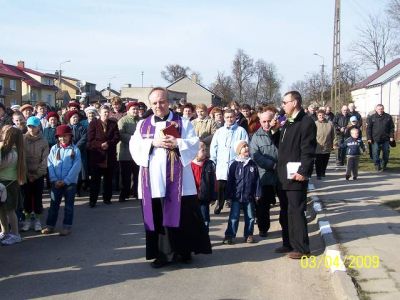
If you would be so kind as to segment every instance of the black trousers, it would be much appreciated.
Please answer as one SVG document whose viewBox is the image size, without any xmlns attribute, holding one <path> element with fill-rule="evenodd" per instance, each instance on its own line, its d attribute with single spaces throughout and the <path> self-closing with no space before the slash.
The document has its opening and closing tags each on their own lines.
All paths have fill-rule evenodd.
<svg viewBox="0 0 400 300">
<path fill-rule="evenodd" d="M 288 200 L 285 194 L 281 189 L 277 189 L 277 195 L 279 199 L 280 208 L 279 221 L 280 224 L 282 229 L 282 236 L 283 246 L 290 248 L 291 248 L 290 242 L 289 239 L 289 235 L 288 214 Z"/>
<path fill-rule="evenodd" d="M 224 205 L 225 199 L 225 192 L 227 181 L 225 180 L 218 180 L 217 189 L 217 205 L 218 205 L 215 209 L 219 208 L 222 209 Z"/>
<path fill-rule="evenodd" d="M 133 197 L 137 199 L 138 193 L 138 182 L 139 166 L 133 161 L 121 161 L 119 162 L 121 174 L 121 190 L 119 198 L 122 199 L 127 199 L 131 195 L 131 191 L 133 191 Z"/>
<path fill-rule="evenodd" d="M 286 203 L 283 205 L 281 204 L 281 210 L 283 217 L 287 214 L 288 225 L 288 234 L 290 246 L 296 251 L 302 253 L 310 253 L 309 242 L 307 223 L 306 218 L 304 212 L 306 208 L 306 190 L 282 190 L 281 193 L 280 203 Z"/>
<path fill-rule="evenodd" d="M 24 212 L 26 213 L 30 213 L 41 214 L 43 210 L 43 206 L 42 201 L 44 185 L 44 176 L 41 177 L 32 182 L 27 181 L 27 183 L 23 185 L 24 197 Z"/>
<path fill-rule="evenodd" d="M 273 204 L 275 200 L 275 186 L 269 185 L 264 185 L 266 186 L 262 186 L 262 196 L 256 204 L 255 206 L 256 208 L 256 212 L 257 224 L 260 232 L 267 232 L 270 228 L 270 208 L 271 204 Z"/>
<path fill-rule="evenodd" d="M 329 161 L 330 153 L 325 153 L 321 154 L 316 154 L 315 162 L 315 166 L 316 172 L 317 177 L 321 177 L 326 175 L 325 174 L 327 167 Z"/>
<path fill-rule="evenodd" d="M 111 201 L 112 195 L 112 181 L 113 169 L 113 165 L 106 168 L 94 167 L 91 169 L 90 192 L 90 203 L 96 204 L 100 190 L 101 178 L 103 175 L 103 201 L 107 202 Z"/>
<path fill-rule="evenodd" d="M 180 226 L 176 228 L 168 227 L 168 238 L 173 252 L 185 256 L 193 252 L 196 254 L 208 254 L 212 253 L 211 245 L 209 235 L 203 219 L 197 197 L 198 196 L 195 195 L 191 196 L 182 196 L 181 201 Z M 162 200 L 159 198 L 153 198 L 152 200 L 153 218 L 155 229 L 154 231 L 146 231 L 146 259 L 148 260 L 160 257 L 161 252 L 159 250 L 159 235 L 165 235 L 165 227 L 163 227 L 163 219 Z"/>
</svg>

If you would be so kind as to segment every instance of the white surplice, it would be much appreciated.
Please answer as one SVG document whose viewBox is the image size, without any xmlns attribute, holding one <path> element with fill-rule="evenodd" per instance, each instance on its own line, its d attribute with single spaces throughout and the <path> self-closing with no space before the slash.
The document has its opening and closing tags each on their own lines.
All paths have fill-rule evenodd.
<svg viewBox="0 0 400 300">
<path fill-rule="evenodd" d="M 133 159 L 138 166 L 143 167 L 149 167 L 151 190 L 152 198 L 156 198 L 165 197 L 166 185 L 166 164 L 167 158 L 166 149 L 162 148 L 154 148 L 151 154 L 149 155 L 153 139 L 142 138 L 140 131 L 143 121 L 142 119 L 137 125 L 136 130 L 129 143 L 129 148 Z M 197 194 L 194 178 L 190 162 L 196 157 L 199 147 L 199 139 L 196 135 L 193 126 L 189 120 L 182 118 L 182 125 L 181 138 L 177 139 L 180 157 L 183 167 L 183 173 L 182 196 L 195 195 Z M 163 121 L 155 123 L 153 114 L 151 118 L 152 125 L 155 126 L 155 137 L 162 135 L 160 131 L 166 127 L 166 122 Z M 140 199 L 142 198 L 141 179 L 142 167 L 139 174 L 138 189 L 138 195 Z M 171 111 L 168 117 L 168 121 L 172 120 L 173 115 Z"/>
</svg>

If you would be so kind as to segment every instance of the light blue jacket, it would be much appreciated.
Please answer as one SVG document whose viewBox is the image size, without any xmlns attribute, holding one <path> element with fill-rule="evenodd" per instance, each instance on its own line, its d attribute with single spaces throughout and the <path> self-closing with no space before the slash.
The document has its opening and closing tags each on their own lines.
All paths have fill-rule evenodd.
<svg viewBox="0 0 400 300">
<path fill-rule="evenodd" d="M 80 151 L 77 146 L 71 145 L 65 148 L 60 147 L 57 143 L 51 148 L 50 153 L 48 157 L 48 166 L 50 182 L 54 182 L 60 180 L 64 181 L 65 184 L 68 185 L 72 183 L 77 183 L 79 174 L 81 170 L 81 156 Z M 72 149 L 74 150 L 75 154 L 73 160 L 71 157 Z M 57 160 L 57 151 L 60 151 L 60 160 Z"/>
<path fill-rule="evenodd" d="M 210 147 L 210 158 L 216 165 L 216 174 L 217 180 L 227 180 L 228 176 L 228 172 L 230 163 L 234 160 L 237 155 L 234 148 L 236 141 L 242 140 L 249 141 L 248 135 L 245 129 L 235 124 L 228 128 L 225 125 L 217 130 L 214 135 Z"/>
</svg>

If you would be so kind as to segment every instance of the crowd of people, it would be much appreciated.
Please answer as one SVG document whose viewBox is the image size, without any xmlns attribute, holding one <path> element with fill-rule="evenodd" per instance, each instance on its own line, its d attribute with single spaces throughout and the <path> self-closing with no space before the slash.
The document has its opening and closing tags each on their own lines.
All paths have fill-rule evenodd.
<svg viewBox="0 0 400 300">
<path fill-rule="evenodd" d="M 72 232 L 75 197 L 89 191 L 89 206 L 95 209 L 101 190 L 103 204 L 112 204 L 113 190 L 119 189 L 119 202 L 137 198 L 141 200 L 146 237 L 146 259 L 153 259 L 152 266 L 158 268 L 176 261 L 190 262 L 192 253 L 210 254 L 212 250 L 208 233 L 211 220 L 210 207 L 214 206 L 214 214 L 220 214 L 224 206 L 230 209 L 223 243 L 232 244 L 236 241 L 241 209 L 244 215 L 244 242 L 255 243 L 254 228 L 257 223 L 259 238 L 267 238 L 270 227 L 270 208 L 279 200 L 280 211 L 279 222 L 282 228 L 282 245 L 274 251 L 287 254 L 289 258 L 298 259 L 310 253 L 307 225 L 305 214 L 308 182 L 315 167 L 316 179 L 321 180 L 325 176 L 330 154 L 337 149 L 336 164 L 342 166 L 346 162 L 345 180 L 358 178 L 359 157 L 366 150 L 362 138 L 363 120 L 352 103 L 345 105 L 335 116 L 329 106 L 317 108 L 313 104 L 304 109 L 301 94 L 294 90 L 285 94 L 280 107 L 261 105 L 256 108 L 233 101 L 226 107 L 208 107 L 204 104 L 181 103 L 172 107 L 168 101 L 168 90 L 158 87 L 149 92 L 149 108 L 145 103 L 133 101 L 125 103 L 117 97 L 102 105 L 96 102 L 86 106 L 84 101 L 72 101 L 59 110 L 52 109 L 42 102 L 7 108 L 0 102 L 0 240 L 3 245 L 11 245 L 22 240 L 19 232 L 33 230 L 47 235 L 55 232 L 59 209 L 63 197 L 65 202 L 63 223 L 58 235 L 67 236 Z M 394 144 L 394 125 L 391 116 L 385 113 L 383 105 L 377 105 L 376 110 L 367 119 L 366 133 L 371 156 L 378 172 L 387 169 L 390 145 Z M 43 209 L 42 197 L 44 189 L 49 189 L 51 199 L 45 225 L 41 224 Z"/>
</svg>

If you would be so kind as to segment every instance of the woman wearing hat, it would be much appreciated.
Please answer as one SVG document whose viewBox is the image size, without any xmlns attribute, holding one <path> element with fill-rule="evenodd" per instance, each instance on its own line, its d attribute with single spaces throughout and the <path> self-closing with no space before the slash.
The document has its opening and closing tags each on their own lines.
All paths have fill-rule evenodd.
<svg viewBox="0 0 400 300">
<path fill-rule="evenodd" d="M 24 205 L 25 221 L 22 228 L 22 231 L 27 231 L 33 227 L 35 231 L 41 231 L 42 229 L 40 221 L 40 216 L 43 210 L 42 199 L 44 184 L 44 177 L 47 172 L 47 159 L 49 152 L 48 144 L 40 131 L 41 122 L 38 117 L 32 116 L 28 118 L 27 123 L 28 130 L 24 137 L 24 142 L 26 158 L 27 174 L 27 181 L 24 187 L 24 195 L 25 193 Z"/>
<path fill-rule="evenodd" d="M 23 115 L 26 121 L 31 115 L 32 117 L 33 111 L 33 106 L 29 104 L 25 104 L 21 106 L 20 111 Z"/>
<path fill-rule="evenodd" d="M 57 221 L 60 204 L 63 196 L 65 201 L 63 228 L 59 233 L 60 236 L 70 235 L 73 221 L 75 193 L 76 193 L 78 179 L 81 168 L 81 160 L 79 148 L 73 144 L 73 133 L 71 128 L 66 125 L 59 125 L 56 130 L 56 137 L 58 140 L 57 144 L 52 147 L 48 159 L 48 163 L 49 175 L 52 187 L 51 190 L 51 200 L 46 223 L 46 228 L 42 230 L 42 234 L 49 234 L 54 232 L 55 226 Z"/>
<path fill-rule="evenodd" d="M 80 196 L 81 188 L 84 182 L 86 186 L 86 180 L 88 179 L 87 168 L 87 157 L 86 153 L 87 141 L 87 129 L 79 122 L 80 118 L 79 111 L 77 110 L 71 110 L 73 111 L 68 111 L 65 115 L 64 119 L 67 125 L 71 128 L 73 135 L 72 139 L 72 143 L 78 147 L 80 151 L 82 162 L 82 170 L 79 179 L 77 190 L 79 196 Z"/>
</svg>

